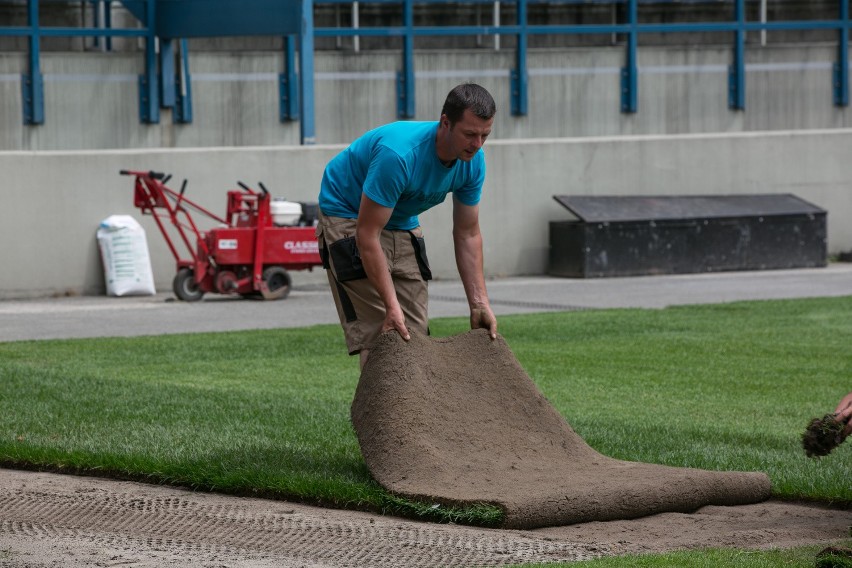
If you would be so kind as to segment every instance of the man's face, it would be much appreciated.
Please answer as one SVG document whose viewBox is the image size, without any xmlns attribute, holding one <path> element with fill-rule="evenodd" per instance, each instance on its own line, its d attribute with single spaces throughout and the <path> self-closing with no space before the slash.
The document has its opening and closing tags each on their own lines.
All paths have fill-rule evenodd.
<svg viewBox="0 0 852 568">
<path fill-rule="evenodd" d="M 471 160 L 483 145 L 490 134 L 494 118 L 486 120 L 479 118 L 469 110 L 465 110 L 460 120 L 451 126 L 446 114 L 441 116 L 441 126 L 445 131 L 446 136 L 444 149 L 446 153 L 441 158 L 447 160 L 459 159 L 466 162 Z"/>
</svg>

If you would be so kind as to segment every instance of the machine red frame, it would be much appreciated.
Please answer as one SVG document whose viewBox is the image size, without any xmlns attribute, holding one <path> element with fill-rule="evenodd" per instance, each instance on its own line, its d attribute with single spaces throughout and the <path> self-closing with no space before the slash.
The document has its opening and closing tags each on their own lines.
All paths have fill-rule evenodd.
<svg viewBox="0 0 852 568">
<path fill-rule="evenodd" d="M 256 297 L 272 300 L 286 297 L 290 293 L 291 279 L 288 270 L 309 270 L 322 264 L 313 226 L 277 226 L 273 224 L 269 193 L 261 183 L 259 193 L 238 181 L 243 190 L 227 191 L 227 218 L 221 218 L 184 196 L 186 179 L 178 193 L 165 185 L 172 176 L 157 172 L 120 170 L 120 175 L 134 175 L 134 206 L 153 217 L 176 261 L 177 273 L 173 282 L 173 289 L 178 298 L 187 301 L 198 301 L 208 292 Z M 166 227 L 164 219 L 174 227 L 189 253 L 189 258 L 182 258 Z M 205 231 L 200 230 L 191 214 L 190 208 L 221 225 Z"/>
</svg>

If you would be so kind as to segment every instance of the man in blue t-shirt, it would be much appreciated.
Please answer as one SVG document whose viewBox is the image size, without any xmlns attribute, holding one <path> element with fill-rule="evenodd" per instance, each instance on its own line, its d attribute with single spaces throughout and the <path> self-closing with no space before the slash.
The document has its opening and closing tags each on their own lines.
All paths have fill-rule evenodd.
<svg viewBox="0 0 852 568">
<path fill-rule="evenodd" d="M 382 331 L 395 330 L 406 340 L 410 339 L 409 329 L 428 334 L 428 298 L 427 281 L 432 278 L 417 215 L 444 201 L 448 193 L 453 193 L 453 234 L 456 262 L 470 308 L 471 328 L 486 328 L 495 339 L 498 326 L 487 296 L 483 267 L 482 239 L 479 223 L 479 205 L 485 174 L 485 159 L 480 149 L 491 132 L 496 106 L 489 92 L 475 83 L 456 86 L 448 95 L 438 122 L 394 122 L 365 133 L 329 162 L 325 169 L 319 197 L 320 219 L 317 236 L 350 355 L 359 353 L 362 368 L 367 358 L 371 343 Z"/>
</svg>

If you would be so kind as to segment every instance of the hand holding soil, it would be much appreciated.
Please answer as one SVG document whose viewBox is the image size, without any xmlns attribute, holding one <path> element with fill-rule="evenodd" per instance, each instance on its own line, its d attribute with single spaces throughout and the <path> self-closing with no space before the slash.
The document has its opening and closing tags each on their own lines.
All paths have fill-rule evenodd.
<svg viewBox="0 0 852 568">
<path fill-rule="evenodd" d="M 808 425 L 805 432 L 802 436 L 802 445 L 808 457 L 819 457 L 826 456 L 844 441 L 852 431 L 852 424 L 850 420 L 852 416 L 852 393 L 849 393 L 842 399 L 834 413 L 827 414 L 821 418 L 813 418 Z"/>
</svg>

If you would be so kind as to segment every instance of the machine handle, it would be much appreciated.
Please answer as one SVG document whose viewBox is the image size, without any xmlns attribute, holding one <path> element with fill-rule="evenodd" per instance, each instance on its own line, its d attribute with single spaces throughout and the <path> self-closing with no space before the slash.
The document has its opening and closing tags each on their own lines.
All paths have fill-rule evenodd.
<svg viewBox="0 0 852 568">
<path fill-rule="evenodd" d="M 258 182 L 258 184 L 264 194 L 264 195 L 268 195 L 269 193 L 262 182 Z"/>
<path fill-rule="evenodd" d="M 251 189 L 241 181 L 238 181 L 237 183 L 241 188 L 250 193 L 253 193 Z"/>
<path fill-rule="evenodd" d="M 147 174 L 142 172 L 121 169 L 119 172 L 120 175 L 128 175 L 145 176 L 158 180 L 163 180 L 163 184 L 171 178 L 171 174 L 167 175 L 161 172 L 148 171 Z"/>
<path fill-rule="evenodd" d="M 183 196 L 187 185 L 187 179 L 184 179 L 183 181 L 179 192 L 180 196 Z"/>
</svg>

